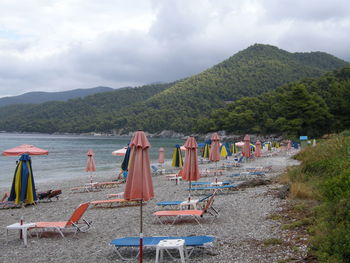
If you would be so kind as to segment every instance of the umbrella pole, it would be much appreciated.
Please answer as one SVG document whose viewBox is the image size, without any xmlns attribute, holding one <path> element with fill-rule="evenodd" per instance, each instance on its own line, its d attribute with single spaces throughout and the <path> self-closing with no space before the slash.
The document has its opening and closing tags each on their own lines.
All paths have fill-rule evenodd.
<svg viewBox="0 0 350 263">
<path fill-rule="evenodd" d="M 190 204 L 191 198 L 191 180 L 189 180 L 189 194 L 188 201 Z M 188 208 L 190 211 L 190 205 L 189 203 Z"/>
<path fill-rule="evenodd" d="M 143 253 L 143 229 L 142 224 L 143 226 L 142 217 L 143 217 L 142 212 L 142 200 L 141 198 L 140 209 L 140 249 L 139 258 L 139 262 L 142 263 Z"/>
<path fill-rule="evenodd" d="M 215 173 L 215 178 L 216 176 L 215 180 L 215 184 L 216 183 L 218 182 L 217 173 L 217 162 L 215 162 L 216 164 Z"/>
</svg>

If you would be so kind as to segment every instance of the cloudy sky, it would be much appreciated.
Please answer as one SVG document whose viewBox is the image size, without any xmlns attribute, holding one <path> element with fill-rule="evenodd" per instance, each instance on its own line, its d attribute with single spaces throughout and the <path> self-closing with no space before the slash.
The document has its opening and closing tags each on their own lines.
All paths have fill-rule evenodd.
<svg viewBox="0 0 350 263">
<path fill-rule="evenodd" d="M 291 52 L 325 51 L 350 62 L 350 0 L 158 0 L 0 0 L 0 97 L 16 95 L 31 91 L 58 91 L 99 86 L 108 86 L 115 88 L 140 85 L 160 81 L 165 82 L 177 80 L 200 72 L 255 43 L 271 44 Z"/>
</svg>

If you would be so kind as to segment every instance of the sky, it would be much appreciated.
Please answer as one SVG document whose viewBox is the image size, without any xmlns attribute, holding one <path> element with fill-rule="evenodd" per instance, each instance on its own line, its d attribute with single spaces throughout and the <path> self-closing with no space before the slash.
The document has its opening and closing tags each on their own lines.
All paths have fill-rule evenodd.
<svg viewBox="0 0 350 263">
<path fill-rule="evenodd" d="M 128 86 L 137 86 L 158 82 L 170 82 L 196 74 L 216 64 L 255 43 L 269 44 L 291 52 L 300 52 L 323 51 L 350 62 L 350 0 L 158 0 L 0 0 L 0 97 L 19 95 L 30 91 L 43 91 L 52 92 L 100 86 L 116 88 Z"/>
</svg>

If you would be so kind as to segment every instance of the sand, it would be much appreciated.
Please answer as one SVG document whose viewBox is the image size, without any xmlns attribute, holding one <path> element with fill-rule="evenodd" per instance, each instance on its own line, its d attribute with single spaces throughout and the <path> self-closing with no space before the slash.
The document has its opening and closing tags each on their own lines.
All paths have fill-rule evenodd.
<svg viewBox="0 0 350 263">
<path fill-rule="evenodd" d="M 213 248 L 193 253 L 189 262 L 276 262 L 281 259 L 288 257 L 293 251 L 273 251 L 268 253 L 259 245 L 265 240 L 271 238 L 278 238 L 282 236 L 282 231 L 279 222 L 267 218 L 268 216 L 281 210 L 286 201 L 279 199 L 274 195 L 270 194 L 271 190 L 282 186 L 273 184 L 240 190 L 225 194 L 218 195 L 215 200 L 214 207 L 220 211 L 220 215 L 212 222 L 212 217 L 203 217 L 201 227 L 193 221 L 187 221 L 172 225 L 160 225 L 152 213 L 162 208 L 156 206 L 155 202 L 170 200 L 185 200 L 188 195 L 188 182 L 182 182 L 178 185 L 166 179 L 164 175 L 153 176 L 155 192 L 155 198 L 148 202 L 143 208 L 144 236 L 169 235 L 212 235 L 217 238 L 214 244 Z M 39 190 L 56 189 L 62 189 L 60 200 L 19 209 L 12 209 L 0 210 L 0 230 L 1 247 L 0 262 L 122 262 L 117 255 L 115 247 L 109 245 L 112 239 L 127 236 L 138 236 L 139 230 L 140 207 L 104 208 L 89 208 L 83 217 L 92 222 L 92 227 L 88 233 L 68 234 L 63 238 L 57 234 L 38 238 L 34 236 L 28 238 L 28 247 L 25 248 L 16 231 L 11 231 L 6 245 L 6 226 L 18 222 L 22 215 L 26 222 L 47 221 L 62 221 L 67 220 L 73 211 L 80 203 L 96 200 L 106 199 L 108 194 L 123 191 L 124 183 L 117 188 L 104 189 L 98 192 L 80 193 L 73 193 L 70 188 L 88 182 L 88 177 L 83 174 L 81 179 L 37 185 Z M 243 164 L 242 167 L 226 170 L 219 180 L 227 180 L 226 175 L 242 171 L 247 167 L 256 167 L 272 165 L 272 171 L 263 178 L 274 177 L 284 171 L 287 166 L 298 164 L 295 160 L 290 159 L 290 155 L 283 152 L 274 156 L 261 158 Z M 103 174 L 96 172 L 93 180 L 100 181 L 109 181 L 115 178 L 115 174 Z M 155 250 L 145 250 L 144 262 L 155 262 Z M 200 169 L 216 166 L 212 164 L 201 164 Z M 213 181 L 214 177 L 210 176 L 200 180 Z M 220 160 L 219 167 L 224 162 Z M 9 189 L 0 189 L 4 192 Z"/>
</svg>

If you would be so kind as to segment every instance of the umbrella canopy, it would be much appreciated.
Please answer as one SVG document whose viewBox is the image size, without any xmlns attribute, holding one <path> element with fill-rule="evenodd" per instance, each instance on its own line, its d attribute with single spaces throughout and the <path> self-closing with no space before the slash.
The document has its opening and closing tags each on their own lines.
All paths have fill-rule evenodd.
<svg viewBox="0 0 350 263">
<path fill-rule="evenodd" d="M 262 142 L 258 141 L 256 143 L 256 149 L 254 155 L 255 153 L 255 157 L 261 157 L 261 143 Z"/>
<path fill-rule="evenodd" d="M 126 154 L 127 148 L 128 147 L 123 147 L 125 148 L 119 149 L 117 150 L 112 152 L 112 155 L 117 156 L 124 156 Z"/>
<path fill-rule="evenodd" d="M 232 143 L 231 148 L 231 150 L 233 154 L 237 154 L 238 153 L 238 149 L 237 148 L 236 143 Z"/>
<path fill-rule="evenodd" d="M 159 154 L 158 163 L 163 164 L 164 162 L 165 157 L 164 154 L 164 149 L 165 148 L 161 147 L 159 149 Z"/>
<path fill-rule="evenodd" d="M 154 192 L 151 174 L 150 162 L 148 150 L 151 146 L 143 131 L 136 131 L 132 139 L 130 144 L 131 150 L 131 158 L 129 167 L 129 171 L 126 184 L 124 191 L 124 198 L 127 200 L 140 200 L 140 262 L 142 262 L 142 240 L 143 236 L 142 223 L 142 201 L 147 201 L 154 197 Z"/>
<path fill-rule="evenodd" d="M 190 136 L 184 145 L 186 147 L 185 158 L 184 169 L 183 167 L 182 178 L 184 180 L 189 181 L 189 201 L 190 199 L 191 180 L 192 181 L 197 181 L 200 177 L 200 173 L 198 163 L 197 149 L 197 145 L 196 141 L 194 137 Z"/>
<path fill-rule="evenodd" d="M 223 144 L 221 147 L 220 156 L 226 158 L 228 155 L 228 153 L 225 145 Z"/>
<path fill-rule="evenodd" d="M 94 156 L 94 152 L 92 150 L 88 150 L 87 155 L 88 156 L 87 161 L 86 172 L 92 172 L 96 171 L 95 162 L 93 156 Z"/>
<path fill-rule="evenodd" d="M 244 146 L 244 142 L 242 141 L 238 142 L 237 143 L 236 141 L 235 146 L 239 147 L 243 147 Z"/>
<path fill-rule="evenodd" d="M 88 158 L 87 159 L 86 172 L 91 172 L 90 175 L 90 182 L 92 185 L 92 172 L 95 172 L 96 171 L 95 162 L 93 156 L 94 156 L 94 152 L 90 149 L 91 150 L 88 150 L 87 154 Z"/>
<path fill-rule="evenodd" d="M 250 149 L 250 137 L 249 135 L 245 135 L 244 139 L 243 154 L 246 158 L 250 157 L 251 154 Z"/>
<path fill-rule="evenodd" d="M 180 145 L 176 144 L 178 145 L 175 145 L 175 148 L 173 154 L 172 165 L 173 167 L 177 167 L 182 168 L 183 164 L 183 160 L 182 155 L 180 148 Z"/>
<path fill-rule="evenodd" d="M 126 152 L 124 156 L 124 157 L 123 161 L 121 165 L 121 169 L 124 171 L 128 171 L 128 168 L 130 160 L 131 147 L 128 145 Z"/>
<path fill-rule="evenodd" d="M 228 142 L 224 142 L 226 143 L 224 144 L 226 148 L 228 156 L 232 156 L 232 154 L 229 143 Z"/>
<path fill-rule="evenodd" d="M 287 150 L 290 150 L 291 148 L 291 141 L 289 140 L 288 139 Z"/>
<path fill-rule="evenodd" d="M 208 142 L 206 142 L 204 148 L 202 157 L 206 159 L 209 159 L 210 151 L 210 143 Z"/>
<path fill-rule="evenodd" d="M 199 179 L 200 178 L 199 165 L 198 167 L 197 144 L 195 138 L 191 136 L 189 136 L 184 146 L 186 147 L 185 158 L 184 166 L 182 176 L 183 179 L 189 181 L 195 181 Z"/>
<path fill-rule="evenodd" d="M 211 146 L 210 156 L 209 157 L 210 161 L 214 162 L 218 162 L 220 159 L 220 138 L 218 134 L 216 133 L 214 133 L 211 138 L 212 141 Z"/>
<path fill-rule="evenodd" d="M 18 146 L 4 151 L 2 154 L 2 155 L 7 156 L 18 156 L 23 154 L 34 155 L 47 155 L 48 153 L 48 151 L 34 146 L 32 145 L 25 144 Z"/>
<path fill-rule="evenodd" d="M 35 203 L 37 199 L 34 180 L 31 163 L 31 157 L 27 154 L 23 154 L 20 158 L 16 168 L 12 185 L 10 195 L 8 199 L 9 201 L 13 201 L 17 204 L 22 203 L 31 204 Z"/>
</svg>

